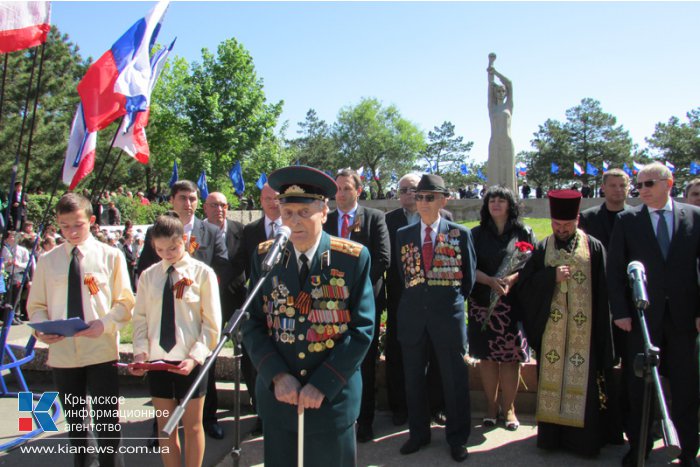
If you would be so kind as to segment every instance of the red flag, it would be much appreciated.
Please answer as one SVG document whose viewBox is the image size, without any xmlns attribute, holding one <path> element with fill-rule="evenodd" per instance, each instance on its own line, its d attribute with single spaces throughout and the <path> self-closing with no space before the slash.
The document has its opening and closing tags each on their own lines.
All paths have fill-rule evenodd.
<svg viewBox="0 0 700 467">
<path fill-rule="evenodd" d="M 38 46 L 44 43 L 50 30 L 50 14 L 51 6 L 50 2 L 34 1 L 25 1 L 21 2 L 0 2 L 0 53 L 12 52 Z"/>
</svg>

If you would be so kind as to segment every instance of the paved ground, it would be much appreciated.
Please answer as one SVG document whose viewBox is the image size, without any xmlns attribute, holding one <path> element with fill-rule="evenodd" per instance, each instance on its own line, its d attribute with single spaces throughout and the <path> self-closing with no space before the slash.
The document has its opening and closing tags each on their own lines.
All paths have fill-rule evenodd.
<svg viewBox="0 0 700 467">
<path fill-rule="evenodd" d="M 574 467 L 581 466 L 618 465 L 627 448 L 622 446 L 610 446 L 605 448 L 598 459 L 590 460 L 563 453 L 542 453 L 536 447 L 536 429 L 532 416 L 521 415 L 521 428 L 515 432 L 506 431 L 502 426 L 486 429 L 480 426 L 480 414 L 475 412 L 472 422 L 473 429 L 469 442 L 471 455 L 465 465 L 559 466 Z M 403 456 L 398 453 L 401 444 L 408 438 L 407 426 L 393 427 L 389 412 L 378 412 L 375 423 L 376 441 L 358 445 L 358 466 L 433 466 L 454 464 L 449 455 L 442 427 L 433 426 L 432 443 L 417 453 L 409 456 Z M 59 433 L 51 435 L 45 434 L 14 450 L 0 454 L 0 467 L 21 467 L 50 464 L 54 467 L 72 466 L 71 455 L 66 453 L 58 454 L 55 449 L 69 445 L 64 432 L 65 423 L 61 417 L 58 425 Z M 137 417 L 122 417 L 124 445 L 131 449 L 124 457 L 127 466 L 160 465 L 159 454 L 142 451 L 151 426 L 147 416 Z M 233 414 L 229 411 L 219 411 L 219 418 L 226 432 L 226 439 L 218 441 L 207 438 L 204 466 L 226 467 L 234 465 L 230 453 L 233 446 Z M 0 399 L 0 445 L 16 435 L 19 415 L 16 399 Z M 135 410 L 148 411 L 151 407 L 146 387 L 142 383 L 122 386 L 121 393 L 127 400 L 121 408 L 124 412 L 133 414 Z M 244 436 L 239 466 L 263 466 L 262 438 L 252 438 Z M 53 388 L 47 377 L 34 374 L 29 388 L 36 393 Z M 647 465 L 656 466 L 668 463 L 659 441 Z M 252 415 L 245 415 L 242 424 L 242 432 L 247 434 L 253 426 Z M 20 341 L 24 338 L 26 326 L 19 326 L 13 330 L 13 338 Z M 28 448 L 35 448 L 54 449 L 53 454 L 26 452 Z M 231 383 L 220 385 L 225 397 L 230 397 Z"/>
</svg>

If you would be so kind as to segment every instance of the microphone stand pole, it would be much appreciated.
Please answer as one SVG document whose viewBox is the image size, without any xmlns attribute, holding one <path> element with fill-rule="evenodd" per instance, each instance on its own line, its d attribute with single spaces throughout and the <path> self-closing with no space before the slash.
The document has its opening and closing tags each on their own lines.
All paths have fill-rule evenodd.
<svg viewBox="0 0 700 467">
<path fill-rule="evenodd" d="M 241 308 L 237 309 L 222 332 L 222 336 L 219 343 L 205 362 L 197 378 L 190 387 L 185 397 L 175 409 L 171 415 L 162 432 L 163 435 L 169 437 L 177 427 L 180 420 L 184 414 L 185 408 L 199 385 L 209 370 L 213 365 L 224 346 L 232 337 L 234 330 L 236 330 L 236 341 L 240 342 L 240 336 L 239 325 L 244 318 L 249 318 L 246 311 L 271 272 L 272 268 L 263 274 L 249 293 Z M 235 466 L 239 465 L 241 451 L 240 445 L 240 357 L 234 358 L 235 372 L 234 417 L 235 415 L 234 430 L 235 439 L 231 454 Z M 275 265 L 282 255 L 278 253 L 278 258 L 274 263 Z M 248 388 L 249 392 L 255 388 Z"/>
<path fill-rule="evenodd" d="M 663 438 L 667 453 L 671 459 L 677 457 L 681 451 L 680 444 L 675 427 L 670 419 L 659 375 L 658 368 L 660 362 L 659 353 L 660 349 L 652 344 L 649 334 L 644 312 L 647 304 L 637 305 L 639 319 L 644 345 L 644 352 L 636 355 L 634 362 L 634 371 L 636 376 L 644 379 L 644 393 L 640 434 L 637 457 L 637 466 L 643 467 L 645 463 L 647 438 L 648 438 L 648 427 L 651 409 L 651 399 L 655 388 L 658 404 L 662 419 Z"/>
</svg>

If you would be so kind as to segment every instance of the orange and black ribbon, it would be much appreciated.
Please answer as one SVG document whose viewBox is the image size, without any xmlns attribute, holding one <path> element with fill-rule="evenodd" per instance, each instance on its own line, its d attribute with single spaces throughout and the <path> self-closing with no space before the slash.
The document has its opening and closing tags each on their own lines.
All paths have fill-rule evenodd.
<svg viewBox="0 0 700 467">
<path fill-rule="evenodd" d="M 178 299 L 182 299 L 184 292 L 185 288 L 193 283 L 194 282 L 190 279 L 185 277 L 180 280 L 173 285 L 173 290 L 175 291 L 177 300 Z"/>
<path fill-rule="evenodd" d="M 98 287 L 96 279 L 91 275 L 85 275 L 84 280 L 84 284 L 88 286 L 89 291 L 92 296 L 96 295 L 99 291 L 99 287 Z"/>
</svg>

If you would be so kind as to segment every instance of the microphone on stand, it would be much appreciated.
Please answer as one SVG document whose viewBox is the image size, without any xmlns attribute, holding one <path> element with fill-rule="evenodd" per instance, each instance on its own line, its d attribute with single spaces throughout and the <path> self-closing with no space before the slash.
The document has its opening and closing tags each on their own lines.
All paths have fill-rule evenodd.
<svg viewBox="0 0 700 467">
<path fill-rule="evenodd" d="M 280 260 L 282 251 L 284 250 L 291 234 L 291 229 L 286 226 L 281 226 L 278 230 L 274 238 L 274 241 L 262 263 L 262 272 L 269 272 Z"/>
<path fill-rule="evenodd" d="M 644 265 L 638 261 L 633 261 L 628 264 L 627 271 L 628 276 L 633 295 L 633 300 L 637 309 L 646 309 L 649 304 L 649 300 L 646 288 L 646 274 Z"/>
</svg>

